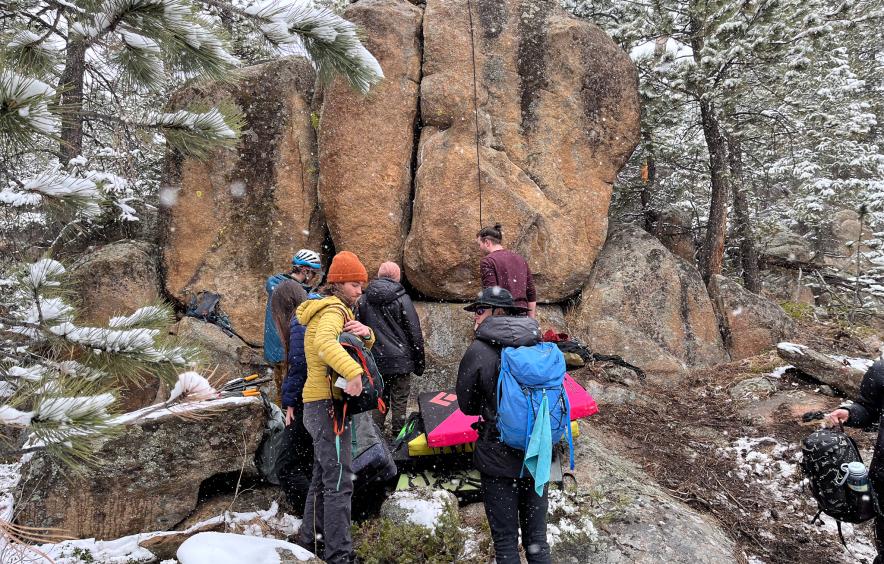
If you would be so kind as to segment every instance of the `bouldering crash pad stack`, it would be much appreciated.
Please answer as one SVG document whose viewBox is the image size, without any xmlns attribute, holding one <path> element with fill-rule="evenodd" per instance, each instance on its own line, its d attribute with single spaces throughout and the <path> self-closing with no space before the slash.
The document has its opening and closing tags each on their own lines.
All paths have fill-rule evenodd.
<svg viewBox="0 0 884 564">
<path fill-rule="evenodd" d="M 471 457 L 478 435 L 474 425 L 479 421 L 479 416 L 469 416 L 460 411 L 454 390 L 440 390 L 418 394 L 419 411 L 411 415 L 394 443 L 393 456 L 400 470 L 397 490 L 426 486 L 446 489 L 462 498 L 479 494 L 479 474 L 473 467 Z M 588 392 L 570 376 L 566 374 L 564 384 L 570 407 L 573 438 L 579 437 L 578 420 L 596 414 L 599 408 Z M 550 473 L 551 481 L 561 483 L 565 476 L 562 466 L 562 447 L 558 445 L 555 449 Z"/>
</svg>

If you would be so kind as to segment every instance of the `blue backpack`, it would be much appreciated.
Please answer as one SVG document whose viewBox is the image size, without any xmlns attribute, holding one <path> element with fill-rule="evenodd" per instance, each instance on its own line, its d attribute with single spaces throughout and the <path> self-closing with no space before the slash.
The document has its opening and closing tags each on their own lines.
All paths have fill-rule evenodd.
<svg viewBox="0 0 884 564">
<path fill-rule="evenodd" d="M 564 355 L 555 344 L 545 342 L 529 347 L 507 348 L 502 349 L 500 371 L 497 384 L 497 427 L 502 442 L 526 453 L 523 468 L 528 468 L 534 478 L 540 494 L 548 478 L 552 447 L 567 436 L 570 458 L 570 468 L 574 469 L 573 441 L 570 424 L 570 407 L 563 383 L 566 370 Z"/>
</svg>

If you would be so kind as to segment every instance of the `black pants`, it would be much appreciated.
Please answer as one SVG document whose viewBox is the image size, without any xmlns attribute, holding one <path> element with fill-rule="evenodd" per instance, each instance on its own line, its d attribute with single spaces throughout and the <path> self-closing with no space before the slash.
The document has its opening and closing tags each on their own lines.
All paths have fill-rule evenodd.
<svg viewBox="0 0 884 564">
<path fill-rule="evenodd" d="M 407 407 L 410 391 L 411 374 L 384 374 L 385 385 L 382 397 L 386 405 L 391 418 L 391 437 L 396 438 L 405 423 L 407 414 Z M 386 415 L 374 410 L 372 414 L 375 422 L 383 433 L 384 425 Z"/>
<path fill-rule="evenodd" d="M 314 454 L 312 438 L 303 423 L 303 404 L 294 407 L 294 416 L 291 424 L 285 428 L 286 438 L 286 448 L 283 455 L 284 459 L 281 467 L 278 473 L 281 486 L 289 503 L 295 510 L 296 514 L 302 513 L 310 483 L 312 474 Z"/>
<path fill-rule="evenodd" d="M 496 562 L 500 564 L 516 564 L 520 562 L 518 547 L 518 537 L 520 529 L 527 559 L 530 564 L 550 564 L 550 551 L 546 533 L 548 504 L 548 486 L 544 490 L 543 496 L 538 496 L 534 489 L 534 479 L 530 476 L 515 479 L 492 477 L 482 473 L 482 484 L 485 509 L 494 545 Z"/>
</svg>

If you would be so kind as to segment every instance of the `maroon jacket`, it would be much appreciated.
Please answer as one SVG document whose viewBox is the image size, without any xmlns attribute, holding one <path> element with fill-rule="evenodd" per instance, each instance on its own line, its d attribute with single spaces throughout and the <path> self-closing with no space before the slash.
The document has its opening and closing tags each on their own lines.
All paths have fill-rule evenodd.
<svg viewBox="0 0 884 564">
<path fill-rule="evenodd" d="M 480 266 L 482 284 L 483 288 L 498 286 L 508 290 L 513 296 L 515 305 L 527 308 L 529 302 L 536 302 L 536 294 L 532 275 L 525 259 L 518 254 L 505 249 L 488 253 L 481 261 Z"/>
</svg>

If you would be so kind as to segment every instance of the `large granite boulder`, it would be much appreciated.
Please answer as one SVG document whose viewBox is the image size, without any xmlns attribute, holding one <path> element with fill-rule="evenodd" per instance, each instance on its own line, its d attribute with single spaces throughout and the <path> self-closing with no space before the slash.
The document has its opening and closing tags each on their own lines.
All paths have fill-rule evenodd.
<svg viewBox="0 0 884 564">
<path fill-rule="evenodd" d="M 772 347 L 781 341 L 789 340 L 795 332 L 795 323 L 779 305 L 763 297 L 748 291 L 735 281 L 723 276 L 716 276 L 717 281 L 730 332 L 729 352 L 733 361 L 756 355 Z"/>
<path fill-rule="evenodd" d="M 599 27 L 566 15 L 555 0 L 478 0 L 472 29 L 464 3 L 454 0 L 427 0 L 423 21 L 424 57 L 421 85 L 421 132 L 418 150 L 413 217 L 404 255 L 405 273 L 410 283 L 426 296 L 446 299 L 471 297 L 478 289 L 478 254 L 474 236 L 482 224 L 503 223 L 505 244 L 525 255 L 533 269 L 540 301 L 558 301 L 575 294 L 586 281 L 607 233 L 607 214 L 613 180 L 639 139 L 639 106 L 636 74 L 632 62 Z M 471 37 L 474 41 L 478 98 L 474 107 Z M 476 126 L 482 175 L 477 180 Z"/>
<path fill-rule="evenodd" d="M 196 506 L 201 482 L 215 474 L 254 469 L 253 458 L 262 436 L 265 414 L 259 398 L 232 398 L 155 411 L 134 422 L 130 413 L 121 434 L 106 441 L 96 454 L 102 465 L 87 468 L 81 475 L 72 475 L 69 470 L 39 452 L 22 465 L 22 477 L 16 502 L 17 523 L 41 530 L 56 528 L 75 538 L 112 539 L 144 531 L 169 530 L 189 515 Z"/>
<path fill-rule="evenodd" d="M 594 267 L 591 278 L 583 291 L 580 304 L 568 314 L 569 329 L 595 352 L 620 355 L 628 362 L 650 373 L 677 373 L 696 367 L 703 367 L 728 362 L 729 358 L 722 341 L 713 307 L 699 273 L 693 265 L 673 255 L 655 238 L 637 226 L 627 225 L 617 228 L 609 237 Z"/>
<path fill-rule="evenodd" d="M 356 252 L 371 274 L 375 272 L 380 263 L 389 260 L 401 262 L 402 250 L 411 213 L 412 163 L 418 107 L 418 91 L 421 73 L 421 32 L 422 10 L 404 0 L 363 0 L 346 8 L 344 16 L 366 31 L 365 46 L 378 60 L 386 77 L 365 96 L 347 86 L 346 80 L 338 79 L 324 93 L 318 138 L 320 168 L 319 197 L 336 249 Z"/>
<path fill-rule="evenodd" d="M 203 289 L 222 294 L 222 305 L 237 331 L 251 344 L 261 344 L 266 299 L 264 284 L 267 276 L 287 269 L 293 253 L 300 247 L 319 248 L 324 237 L 316 193 L 315 132 L 310 121 L 315 72 L 307 60 L 292 58 L 244 69 L 233 83 L 198 83 L 175 95 L 173 107 L 197 102 L 235 105 L 244 115 L 243 133 L 235 149 L 219 150 L 206 160 L 182 159 L 175 155 L 168 158 L 160 195 L 163 206 L 162 252 L 166 291 L 182 302 Z"/>
<path fill-rule="evenodd" d="M 474 337 L 474 314 L 464 311 L 464 303 L 445 303 L 420 301 L 415 303 L 425 341 L 426 369 L 422 377 L 412 378 L 412 389 L 416 392 L 453 388 L 455 384 L 460 361 Z M 562 332 L 565 327 L 565 321 L 561 307 L 553 305 L 540 305 L 537 316 L 542 332 L 551 327 Z"/>
<path fill-rule="evenodd" d="M 157 246 L 147 241 L 123 240 L 106 245 L 85 255 L 70 266 L 70 275 L 77 291 L 79 322 L 83 324 L 105 325 L 111 317 L 128 314 L 136 309 L 156 302 L 161 296 L 161 282 L 157 266 Z"/>
</svg>

